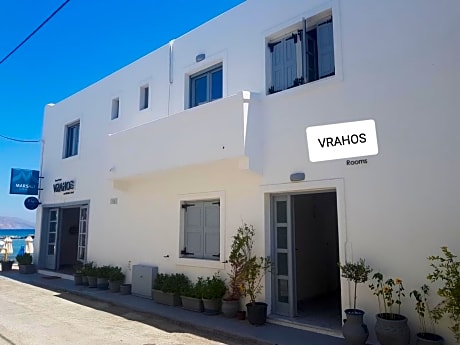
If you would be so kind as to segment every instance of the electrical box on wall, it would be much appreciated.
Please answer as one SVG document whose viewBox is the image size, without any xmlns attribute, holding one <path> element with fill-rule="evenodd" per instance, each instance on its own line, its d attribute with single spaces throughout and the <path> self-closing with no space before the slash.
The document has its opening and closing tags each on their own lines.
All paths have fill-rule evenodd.
<svg viewBox="0 0 460 345">
<path fill-rule="evenodd" d="M 152 299 L 152 290 L 154 281 L 158 273 L 158 266 L 138 265 L 133 265 L 132 274 L 132 294 L 138 296 Z"/>
</svg>

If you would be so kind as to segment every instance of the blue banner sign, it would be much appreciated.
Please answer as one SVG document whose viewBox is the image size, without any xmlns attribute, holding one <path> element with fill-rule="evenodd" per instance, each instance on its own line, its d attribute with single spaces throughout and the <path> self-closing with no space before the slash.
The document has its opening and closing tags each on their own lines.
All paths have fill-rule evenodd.
<svg viewBox="0 0 460 345">
<path fill-rule="evenodd" d="M 39 171 L 35 170 L 22 169 L 12 168 L 11 171 L 10 190 L 10 194 L 36 195 L 38 195 Z"/>
</svg>

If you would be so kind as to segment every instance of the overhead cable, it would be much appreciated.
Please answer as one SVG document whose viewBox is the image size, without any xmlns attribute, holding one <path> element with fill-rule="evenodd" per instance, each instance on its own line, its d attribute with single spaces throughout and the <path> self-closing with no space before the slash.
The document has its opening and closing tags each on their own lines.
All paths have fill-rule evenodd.
<svg viewBox="0 0 460 345">
<path fill-rule="evenodd" d="M 0 134 L 0 137 L 5 139 L 17 142 L 28 143 L 38 143 L 42 141 L 40 140 L 26 140 L 18 139 L 6 136 Z"/>
<path fill-rule="evenodd" d="M 0 61 L 0 65 L 5 61 L 15 52 L 25 43 L 38 31 L 55 15 L 71 0 L 67 0 L 58 8 L 44 21 L 30 34 L 18 45 L 8 54 Z"/>
</svg>

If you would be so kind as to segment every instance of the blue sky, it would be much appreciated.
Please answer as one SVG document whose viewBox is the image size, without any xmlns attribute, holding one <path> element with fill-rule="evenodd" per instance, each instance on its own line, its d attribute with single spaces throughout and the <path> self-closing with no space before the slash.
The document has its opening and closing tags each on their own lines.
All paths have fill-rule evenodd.
<svg viewBox="0 0 460 345">
<path fill-rule="evenodd" d="M 244 1 L 240 0 L 133 0 L 129 1 L 115 0 L 72 0 L 27 42 L 0 66 L 0 135 L 29 140 L 41 138 L 43 110 L 46 103 L 56 103 L 113 72 Z M 63 0 L 2 0 L 0 10 L 0 61 L 65 1 Z M 9 195 L 10 168 L 40 169 L 41 145 L 36 143 L 17 143 L 0 138 L 0 216 L 12 216 L 35 221 L 35 211 L 27 211 L 23 205 L 25 195 Z"/>
</svg>

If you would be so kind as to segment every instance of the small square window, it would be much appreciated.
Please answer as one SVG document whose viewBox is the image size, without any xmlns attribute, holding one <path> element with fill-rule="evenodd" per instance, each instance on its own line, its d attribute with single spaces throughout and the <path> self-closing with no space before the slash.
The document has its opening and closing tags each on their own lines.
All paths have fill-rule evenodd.
<svg viewBox="0 0 460 345">
<path fill-rule="evenodd" d="M 65 133 L 64 157 L 65 158 L 66 158 L 77 155 L 78 153 L 79 140 L 79 136 L 80 122 L 78 122 L 66 126 Z"/>
<path fill-rule="evenodd" d="M 186 258 L 190 258 L 212 260 L 220 260 L 220 200 L 199 200 L 197 201 L 189 201 L 181 203 L 183 214 L 183 228 L 181 229 L 184 241 L 180 253 L 181 257 Z"/>
<path fill-rule="evenodd" d="M 190 107 L 194 107 L 202 104 L 210 102 L 214 100 L 222 98 L 223 94 L 223 82 L 222 65 L 217 65 L 219 66 L 214 66 L 209 69 L 192 76 L 191 75 L 190 82 Z"/>
<path fill-rule="evenodd" d="M 112 99 L 111 118 L 112 120 L 117 119 L 119 116 L 120 104 L 120 100 L 117 96 L 117 98 Z"/>
<path fill-rule="evenodd" d="M 139 110 L 143 110 L 148 108 L 149 106 L 149 86 L 147 85 L 145 85 L 140 88 L 140 97 Z"/>
</svg>

